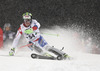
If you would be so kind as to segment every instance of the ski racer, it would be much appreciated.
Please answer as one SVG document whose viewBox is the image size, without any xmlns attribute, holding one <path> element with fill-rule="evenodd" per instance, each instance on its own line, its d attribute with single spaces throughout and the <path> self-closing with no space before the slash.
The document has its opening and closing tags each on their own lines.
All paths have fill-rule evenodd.
<svg viewBox="0 0 100 71">
<path fill-rule="evenodd" d="M 32 50 L 36 50 L 35 51 L 42 55 L 45 55 L 47 53 L 44 51 L 49 51 L 57 55 L 61 55 L 63 58 L 67 58 L 67 54 L 55 48 L 50 46 L 44 39 L 41 35 L 39 30 L 40 26 L 40 23 L 38 22 L 34 19 L 32 19 L 32 14 L 28 12 L 27 12 L 23 14 L 23 19 L 24 21 L 20 26 L 18 30 L 15 38 L 13 42 L 12 47 L 9 53 L 10 56 L 13 56 L 15 52 L 15 47 L 16 49 L 19 40 L 22 34 L 23 34 L 26 39 L 28 42 L 33 44 L 34 45 L 28 47 Z"/>
</svg>

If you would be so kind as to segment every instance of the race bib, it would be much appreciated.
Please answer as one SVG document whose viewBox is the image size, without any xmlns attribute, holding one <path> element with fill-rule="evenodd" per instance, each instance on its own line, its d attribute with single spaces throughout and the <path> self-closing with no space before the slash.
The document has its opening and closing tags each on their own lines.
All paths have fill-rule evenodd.
<svg viewBox="0 0 100 71">
<path fill-rule="evenodd" d="M 29 34 L 33 33 L 33 29 L 31 27 L 30 29 L 26 29 L 24 32 L 25 34 Z"/>
</svg>

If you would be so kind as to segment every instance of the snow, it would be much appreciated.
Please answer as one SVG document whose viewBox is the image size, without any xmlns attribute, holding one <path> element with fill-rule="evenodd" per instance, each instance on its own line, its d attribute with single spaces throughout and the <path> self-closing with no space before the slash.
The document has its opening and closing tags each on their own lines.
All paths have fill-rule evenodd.
<svg viewBox="0 0 100 71">
<path fill-rule="evenodd" d="M 17 48 L 16 55 L 14 56 L 10 56 L 8 55 L 10 48 L 10 47 L 8 48 L 0 49 L 0 71 L 100 71 L 100 55 L 98 54 L 94 54 L 86 53 L 84 49 L 80 43 L 78 38 L 74 38 L 72 34 L 75 32 L 71 30 L 67 30 L 62 28 L 57 28 L 52 30 L 48 29 L 42 29 L 41 31 L 46 33 L 53 34 L 59 34 L 58 38 L 57 36 L 45 35 L 43 35 L 46 40 L 51 46 L 54 46 L 59 49 L 64 46 L 65 47 L 64 52 L 68 53 L 72 58 L 71 60 L 63 60 L 59 61 L 55 60 L 44 60 L 32 59 L 30 56 L 32 52 L 26 47 L 18 49 Z"/>
</svg>

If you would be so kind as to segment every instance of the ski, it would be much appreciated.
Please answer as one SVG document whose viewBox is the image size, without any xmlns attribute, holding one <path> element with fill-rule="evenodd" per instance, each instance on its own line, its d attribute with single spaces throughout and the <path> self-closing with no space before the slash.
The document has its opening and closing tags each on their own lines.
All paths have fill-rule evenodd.
<svg viewBox="0 0 100 71">
<path fill-rule="evenodd" d="M 31 56 L 33 59 L 45 59 L 52 60 L 56 60 L 56 57 L 52 56 L 50 57 L 41 55 L 34 53 L 32 53 Z"/>
<path fill-rule="evenodd" d="M 65 59 L 69 60 L 70 60 L 70 59 L 69 55 L 68 58 L 64 59 L 63 57 L 59 55 L 59 56 L 56 57 L 52 56 L 50 57 L 41 55 L 34 53 L 32 53 L 31 56 L 33 59 L 42 59 L 55 60 L 67 60 Z"/>
</svg>

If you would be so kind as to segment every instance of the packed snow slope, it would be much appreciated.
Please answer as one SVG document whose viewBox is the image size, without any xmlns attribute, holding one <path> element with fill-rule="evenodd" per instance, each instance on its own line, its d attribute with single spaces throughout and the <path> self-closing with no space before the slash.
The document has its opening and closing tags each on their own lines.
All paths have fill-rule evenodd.
<svg viewBox="0 0 100 71">
<path fill-rule="evenodd" d="M 42 34 L 42 35 L 45 39 L 51 46 L 55 46 L 55 48 L 62 49 L 60 48 L 65 47 L 65 49 L 63 51 L 70 55 L 73 59 L 69 60 L 63 60 L 59 61 L 55 60 L 43 60 L 33 59 L 30 57 L 31 53 L 32 53 L 28 47 L 21 48 L 17 48 L 16 51 L 16 52 L 15 56 L 10 56 L 8 55 L 11 45 L 6 45 L 8 46 L 2 49 L 0 49 L 0 71 L 100 71 L 100 55 L 87 53 L 85 50 L 85 48 L 81 42 L 82 39 L 78 36 L 76 35 L 76 31 L 74 30 L 66 29 L 59 27 L 54 27 L 51 29 L 43 29 L 41 30 Z M 19 44 L 21 45 L 17 46 L 19 47 L 28 43 L 25 43 L 25 40 L 20 40 Z"/>
</svg>

